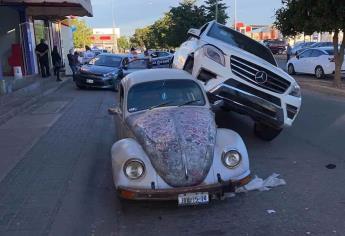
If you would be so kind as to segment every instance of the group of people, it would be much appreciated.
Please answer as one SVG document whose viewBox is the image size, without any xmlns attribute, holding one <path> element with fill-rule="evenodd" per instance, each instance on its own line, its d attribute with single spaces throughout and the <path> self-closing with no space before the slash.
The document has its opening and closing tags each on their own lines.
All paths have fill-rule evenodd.
<svg viewBox="0 0 345 236">
<path fill-rule="evenodd" d="M 46 44 L 44 39 L 41 39 L 40 44 L 37 45 L 36 50 L 35 50 L 37 55 L 41 72 L 42 78 L 50 77 L 51 76 L 49 63 L 49 46 Z M 60 54 L 59 54 L 57 46 L 54 46 L 51 55 L 52 64 L 54 69 L 54 74 L 56 77 L 56 81 L 62 81 L 60 77 L 60 71 L 63 66 L 62 63 L 62 59 Z M 73 79 L 79 65 L 81 64 L 79 60 L 79 53 L 73 49 L 70 49 L 68 54 L 67 56 L 70 68 L 71 68 L 73 75 Z M 87 56 L 91 59 L 95 56 L 90 53 L 91 49 L 87 46 L 84 48 L 86 49 L 85 56 Z"/>
<path fill-rule="evenodd" d="M 41 73 L 42 77 L 44 78 L 49 77 L 51 76 L 50 72 L 49 63 L 49 46 L 46 44 L 44 39 L 41 39 L 40 44 L 37 45 L 36 50 L 35 50 L 38 57 Z M 62 81 L 60 78 L 60 70 L 62 66 L 62 60 L 57 48 L 57 46 L 54 46 L 51 54 L 52 62 L 54 69 L 54 75 L 56 75 L 56 80 L 58 81 Z"/>
</svg>

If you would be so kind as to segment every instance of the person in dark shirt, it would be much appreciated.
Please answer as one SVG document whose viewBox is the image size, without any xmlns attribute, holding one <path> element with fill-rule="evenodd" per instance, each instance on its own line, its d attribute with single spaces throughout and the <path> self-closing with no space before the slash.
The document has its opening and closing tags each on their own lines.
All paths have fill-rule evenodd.
<svg viewBox="0 0 345 236">
<path fill-rule="evenodd" d="M 57 78 L 56 80 L 59 81 L 63 81 L 60 78 L 61 59 L 61 57 L 58 52 L 57 47 L 58 46 L 54 46 L 52 53 L 52 62 L 54 66 L 54 74 L 56 74 Z"/>
<path fill-rule="evenodd" d="M 37 45 L 35 50 L 38 57 L 41 71 L 41 74 L 43 78 L 48 77 L 50 76 L 49 65 L 49 56 L 48 58 L 49 48 L 47 44 L 46 44 L 44 39 L 41 39 L 40 44 Z"/>
<path fill-rule="evenodd" d="M 75 55 L 73 53 L 73 49 L 71 49 L 70 48 L 69 53 L 67 56 L 69 63 L 69 65 L 72 71 L 73 75 L 73 79 L 74 81 L 74 77 L 77 70 L 77 61 Z"/>
</svg>

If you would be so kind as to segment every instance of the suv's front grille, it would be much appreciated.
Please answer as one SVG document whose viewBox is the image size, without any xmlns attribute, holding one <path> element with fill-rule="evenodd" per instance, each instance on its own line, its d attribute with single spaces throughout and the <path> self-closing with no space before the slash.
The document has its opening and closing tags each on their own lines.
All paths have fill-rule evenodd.
<svg viewBox="0 0 345 236">
<path fill-rule="evenodd" d="M 258 86 L 265 89 L 278 93 L 282 94 L 283 93 L 289 88 L 291 83 L 290 82 L 266 69 L 253 63 L 236 56 L 231 56 L 230 65 L 231 63 L 231 69 L 233 73 L 241 78 Z M 267 74 L 267 80 L 266 82 L 261 84 L 257 82 L 256 83 L 255 77 L 257 73 L 257 72 L 262 71 Z"/>
</svg>

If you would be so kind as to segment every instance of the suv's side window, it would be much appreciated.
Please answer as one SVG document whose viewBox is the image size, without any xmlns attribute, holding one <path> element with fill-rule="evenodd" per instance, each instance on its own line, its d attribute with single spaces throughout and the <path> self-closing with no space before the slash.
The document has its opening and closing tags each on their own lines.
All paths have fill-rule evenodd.
<svg viewBox="0 0 345 236">
<path fill-rule="evenodd" d="M 200 28 L 200 35 L 203 34 L 203 33 L 207 28 L 209 24 L 208 22 L 207 24 L 206 24 Z"/>
</svg>

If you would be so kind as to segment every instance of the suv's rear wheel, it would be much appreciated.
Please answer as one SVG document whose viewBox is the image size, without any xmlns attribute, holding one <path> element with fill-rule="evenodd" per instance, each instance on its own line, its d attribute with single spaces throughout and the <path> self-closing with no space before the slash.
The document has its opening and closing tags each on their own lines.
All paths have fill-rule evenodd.
<svg viewBox="0 0 345 236">
<path fill-rule="evenodd" d="M 256 136 L 263 140 L 267 141 L 271 141 L 275 138 L 281 133 L 283 129 L 279 128 L 278 129 L 264 124 L 262 123 L 256 122 L 254 126 L 254 132 Z"/>
<path fill-rule="evenodd" d="M 315 70 L 315 75 L 317 79 L 323 79 L 325 76 L 323 68 L 321 66 L 317 66 Z"/>
<path fill-rule="evenodd" d="M 288 72 L 290 75 L 294 75 L 295 74 L 295 70 L 293 64 L 289 64 L 288 67 Z"/>
</svg>

